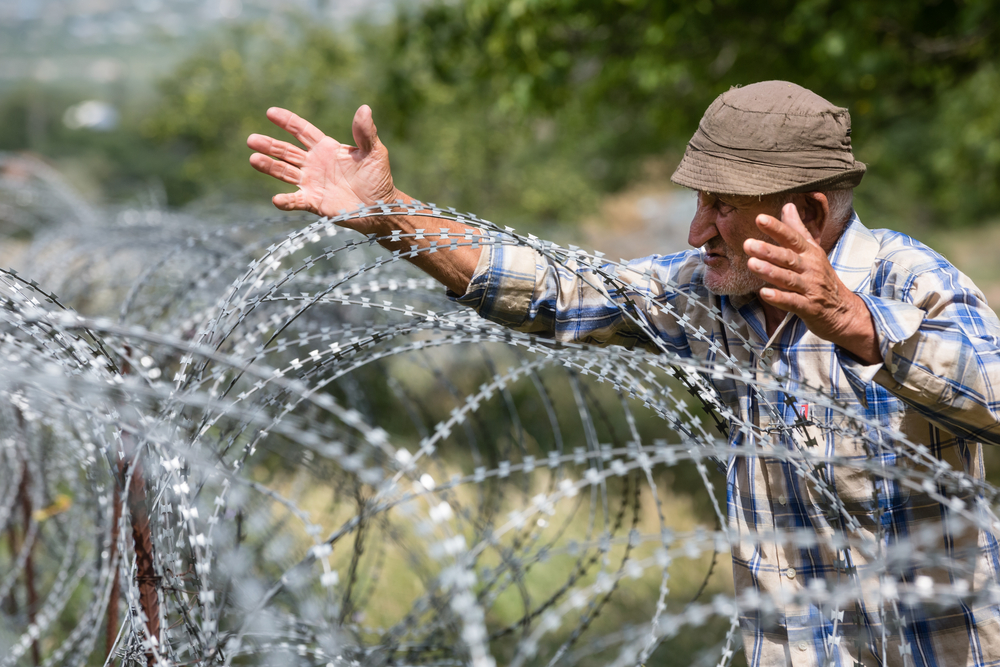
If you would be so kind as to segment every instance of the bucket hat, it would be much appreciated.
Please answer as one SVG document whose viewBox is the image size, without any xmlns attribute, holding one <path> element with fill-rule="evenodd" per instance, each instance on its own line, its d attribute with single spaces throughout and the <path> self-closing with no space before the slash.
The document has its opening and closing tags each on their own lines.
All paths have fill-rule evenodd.
<svg viewBox="0 0 1000 667">
<path fill-rule="evenodd" d="M 779 193 L 853 188 L 859 184 L 867 167 L 854 158 L 851 147 L 849 112 L 799 85 L 784 81 L 767 81 L 729 90 L 716 98 L 706 111 L 680 162 L 671 179 L 675 184 L 701 191 L 740 195 L 763 195 Z"/>
</svg>

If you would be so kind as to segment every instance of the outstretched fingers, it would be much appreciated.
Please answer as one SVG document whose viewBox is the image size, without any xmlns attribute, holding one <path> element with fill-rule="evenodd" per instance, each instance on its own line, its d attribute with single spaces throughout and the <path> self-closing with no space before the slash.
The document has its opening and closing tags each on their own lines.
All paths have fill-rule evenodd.
<svg viewBox="0 0 1000 667">
<path fill-rule="evenodd" d="M 782 219 L 778 219 L 772 216 L 762 214 L 756 217 L 756 223 L 759 229 L 770 237 L 781 246 L 799 253 L 806 251 L 810 246 L 815 245 L 810 234 L 803 224 L 794 205 L 788 204 L 782 209 Z"/>
<path fill-rule="evenodd" d="M 783 290 L 802 293 L 806 289 L 805 278 L 798 272 L 775 265 L 757 258 L 748 259 L 747 265 L 751 272 L 778 288 Z"/>
<path fill-rule="evenodd" d="M 272 197 L 272 202 L 276 208 L 288 211 L 297 210 L 314 211 L 308 204 L 303 192 L 300 190 L 293 193 L 284 193 L 276 195 Z"/>
<path fill-rule="evenodd" d="M 290 184 L 297 185 L 301 182 L 302 174 L 301 170 L 294 166 L 282 161 L 274 159 L 260 153 L 255 153 L 250 156 L 250 163 L 253 168 L 262 173 L 266 174 Z"/>
<path fill-rule="evenodd" d="M 790 202 L 783 205 L 782 210 L 781 220 L 799 234 L 806 240 L 813 239 L 803 222 L 795 204 Z"/>
<path fill-rule="evenodd" d="M 251 134 L 247 140 L 248 147 L 258 152 L 276 159 L 281 160 L 297 167 L 302 167 L 308 154 L 304 150 L 287 142 L 278 140 L 265 135 L 257 134 Z"/>
<path fill-rule="evenodd" d="M 782 290 L 774 287 L 764 287 L 759 291 L 759 295 L 762 300 L 782 310 L 796 313 L 801 315 L 808 310 L 809 301 L 807 297 L 799 293 Z"/>
<path fill-rule="evenodd" d="M 747 239 L 744 243 L 744 251 L 749 257 L 758 259 L 768 263 L 801 272 L 804 268 L 804 263 L 800 254 L 792 250 L 757 239 Z"/>
<path fill-rule="evenodd" d="M 312 124 L 290 111 L 277 107 L 272 107 L 267 110 L 267 116 L 274 124 L 295 136 L 306 149 L 310 149 L 327 136 Z"/>
</svg>

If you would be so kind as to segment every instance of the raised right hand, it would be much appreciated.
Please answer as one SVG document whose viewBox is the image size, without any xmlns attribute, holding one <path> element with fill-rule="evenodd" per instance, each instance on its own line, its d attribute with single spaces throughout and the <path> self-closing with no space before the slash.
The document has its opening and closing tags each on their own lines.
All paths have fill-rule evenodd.
<svg viewBox="0 0 1000 667">
<path fill-rule="evenodd" d="M 357 147 L 339 143 L 299 116 L 285 109 L 274 107 L 267 110 L 268 119 L 296 137 L 304 148 L 260 134 L 251 134 L 246 144 L 256 152 L 250 156 L 250 163 L 256 170 L 298 187 L 296 192 L 275 195 L 272 200 L 276 207 L 283 210 L 302 210 L 325 216 L 336 216 L 343 210 L 355 210 L 359 204 L 370 205 L 380 200 L 390 204 L 402 195 L 393 186 L 387 150 L 379 140 L 370 107 L 363 105 L 356 111 L 351 130 Z M 377 217 L 353 221 L 351 227 L 363 233 L 376 232 L 375 226 L 381 224 L 384 218 Z"/>
</svg>

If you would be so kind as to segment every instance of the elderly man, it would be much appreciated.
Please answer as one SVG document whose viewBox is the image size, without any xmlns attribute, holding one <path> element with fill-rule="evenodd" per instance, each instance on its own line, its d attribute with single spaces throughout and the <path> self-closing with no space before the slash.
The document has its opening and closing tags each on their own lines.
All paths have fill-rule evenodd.
<svg viewBox="0 0 1000 667">
<path fill-rule="evenodd" d="M 851 194 L 866 170 L 851 154 L 849 113 L 807 90 L 788 82 L 764 82 L 724 92 L 707 110 L 672 180 L 699 193 L 688 242 L 700 249 L 630 262 L 625 278 L 656 307 L 642 314 L 642 327 L 585 271 L 562 271 L 530 248 L 504 245 L 425 252 L 412 261 L 448 287 L 454 298 L 500 324 L 565 340 L 644 347 L 712 360 L 718 353 L 789 381 L 787 392 L 796 393 L 798 382 L 820 388 L 865 420 L 855 436 L 830 406 L 814 405 L 809 419 L 831 428 L 815 431 L 814 453 L 859 463 L 834 467 L 812 479 L 786 457 L 735 456 L 728 469 L 728 502 L 737 595 L 755 592 L 778 603 L 772 610 L 746 609 L 741 618 L 746 653 L 752 665 L 846 664 L 1000 665 L 1000 608 L 977 593 L 997 584 L 1000 550 L 993 534 L 952 520 L 952 503 L 941 503 L 944 486 L 919 494 L 891 479 L 865 471 L 864 463 L 889 467 L 914 465 L 884 434 L 894 430 L 954 469 L 982 478 L 981 442 L 1000 444 L 1000 324 L 977 287 L 939 255 L 904 234 L 865 228 L 853 211 Z M 333 216 L 358 204 L 410 199 L 393 186 L 386 148 L 379 142 L 369 108 L 360 107 L 353 122 L 356 147 L 341 145 L 287 110 L 270 109 L 268 118 L 297 137 L 306 149 L 259 135 L 249 137 L 254 168 L 299 187 L 298 192 L 274 196 L 276 207 Z M 811 406 L 760 394 L 742 383 L 714 381 L 722 401 L 751 429 L 733 429 L 733 446 L 761 447 L 771 425 L 798 423 Z M 945 606 L 885 603 L 886 586 L 913 584 L 917 579 L 968 593 Z M 875 551 L 912 540 L 914 548 L 948 556 L 947 569 L 897 556 L 893 568 L 877 561 Z M 422 222 L 402 216 L 352 220 L 349 225 L 366 234 L 412 233 Z M 829 614 L 805 593 L 845 583 L 856 591 L 855 601 Z M 823 538 L 811 544 L 781 538 L 803 528 Z M 690 305 L 696 300 L 715 304 L 727 326 L 705 309 Z M 455 233 L 466 232 L 462 224 L 441 222 Z M 847 526 L 854 542 L 837 542 Z M 782 446 L 802 450 L 803 443 L 790 441 Z M 832 489 L 836 503 L 819 491 Z"/>
</svg>

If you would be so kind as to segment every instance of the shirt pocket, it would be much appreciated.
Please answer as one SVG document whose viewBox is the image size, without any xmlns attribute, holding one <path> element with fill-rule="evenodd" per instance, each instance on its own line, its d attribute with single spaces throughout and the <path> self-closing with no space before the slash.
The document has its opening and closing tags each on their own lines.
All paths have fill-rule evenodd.
<svg viewBox="0 0 1000 667">
<path fill-rule="evenodd" d="M 874 528 L 878 521 L 893 522 L 893 515 L 904 510 L 910 499 L 910 490 L 895 479 L 899 467 L 906 464 L 898 459 L 891 447 L 877 445 L 879 436 L 876 432 L 868 437 L 852 436 L 839 438 L 834 450 L 839 462 L 834 466 L 834 491 L 842 503 L 845 512 L 860 522 L 862 527 Z"/>
</svg>

